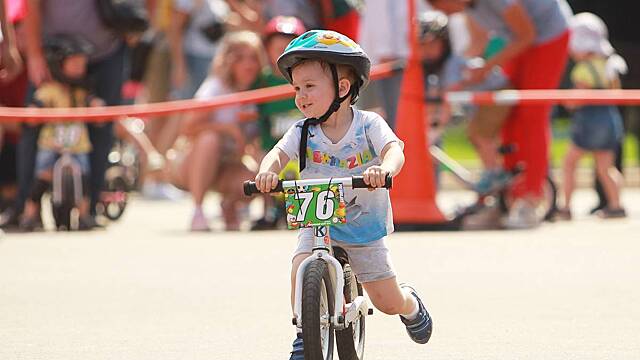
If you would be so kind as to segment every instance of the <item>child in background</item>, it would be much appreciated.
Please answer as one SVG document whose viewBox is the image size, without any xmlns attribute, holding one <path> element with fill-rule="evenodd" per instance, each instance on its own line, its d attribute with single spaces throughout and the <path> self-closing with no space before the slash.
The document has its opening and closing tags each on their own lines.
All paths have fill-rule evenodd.
<svg viewBox="0 0 640 360">
<path fill-rule="evenodd" d="M 191 222 L 191 231 L 209 231 L 210 228 L 202 207 L 206 193 L 210 190 L 215 190 L 222 195 L 221 207 L 226 230 L 238 230 L 240 225 L 237 212 L 240 205 L 248 200 L 243 194 L 241 187 L 237 186 L 235 179 L 253 177 L 255 173 L 248 169 L 241 159 L 245 153 L 245 146 L 256 134 L 249 120 L 255 120 L 257 113 L 254 105 L 230 105 L 207 112 L 188 113 L 182 125 L 183 137 L 176 143 L 178 156 L 173 157 L 171 173 L 172 182 L 180 189 L 188 190 L 193 198 L 194 210 Z M 195 98 L 204 100 L 249 89 L 266 63 L 261 40 L 255 33 L 247 31 L 230 32 L 224 36 L 215 57 L 209 74 L 196 93 Z"/>
<path fill-rule="evenodd" d="M 46 123 L 42 128 L 38 140 L 38 149 L 36 157 L 35 181 L 29 199 L 26 203 L 20 226 L 24 231 L 33 231 L 40 224 L 39 219 L 41 197 L 50 187 L 53 177 L 53 169 L 54 165 L 64 152 L 69 152 L 81 169 L 83 197 L 79 205 L 79 230 L 90 230 L 95 224 L 89 210 L 88 186 L 89 166 L 89 154 L 92 149 L 87 129 L 83 122 L 63 122 Z M 36 91 L 34 95 L 34 105 L 38 107 L 53 108 L 61 108 L 95 106 L 103 106 L 103 101 L 90 95 L 87 90 L 88 86 L 86 76 L 87 65 L 89 56 L 92 50 L 92 45 L 78 36 L 64 35 L 60 35 L 45 39 L 44 45 L 45 54 L 53 80 L 43 83 Z"/>
<path fill-rule="evenodd" d="M 449 33 L 448 18 L 444 13 L 437 11 L 425 11 L 418 16 L 420 47 L 420 52 L 424 68 L 426 92 L 428 96 L 427 114 L 429 123 L 441 126 L 447 122 L 451 114 L 448 106 L 434 101 L 433 97 L 438 98 L 444 96 L 444 91 L 458 91 L 462 90 L 477 91 L 484 91 L 504 89 L 510 86 L 508 79 L 500 67 L 494 68 L 482 83 L 467 87 L 464 76 L 465 70 L 477 62 L 481 65 L 484 61 L 479 57 L 469 59 L 452 53 Z M 501 129 L 511 108 L 507 106 L 490 106 L 467 107 L 464 111 L 471 115 L 467 130 L 468 137 L 474 146 L 484 166 L 484 170 L 479 181 L 475 185 L 475 190 L 480 194 L 486 194 L 500 187 L 509 179 L 509 175 L 503 170 L 497 150 L 499 145 L 498 141 Z"/>
<path fill-rule="evenodd" d="M 375 113 L 358 110 L 351 106 L 357 99 L 360 90 L 369 80 L 370 60 L 358 45 L 346 36 L 332 31 L 312 30 L 293 40 L 277 62 L 282 73 L 296 90 L 295 103 L 307 119 L 298 121 L 263 159 L 259 172 L 255 179 L 257 188 L 266 193 L 276 186 L 283 166 L 293 159 L 299 159 L 301 179 L 354 176 L 362 174 L 366 183 L 373 187 L 380 187 L 384 185 L 386 175 L 398 175 L 404 162 L 403 144 L 388 126 L 385 120 Z M 393 230 L 391 206 L 388 191 L 369 191 L 361 189 L 345 189 L 345 199 L 367 209 L 341 226 L 334 227 L 331 232 L 332 242 L 345 250 L 350 258 L 352 268 L 374 305 L 385 314 L 399 315 L 410 337 L 416 342 L 423 344 L 430 339 L 432 328 L 432 320 L 414 289 L 406 285 L 398 285 L 384 240 Z M 292 259 L 292 302 L 294 297 L 295 278 L 298 267 L 313 251 L 313 229 L 305 228 L 299 231 L 298 246 Z M 303 334 L 297 333 L 290 360 L 304 360 Z"/>
<path fill-rule="evenodd" d="M 303 34 L 306 30 L 302 22 L 297 17 L 277 16 L 268 22 L 263 32 L 263 42 L 270 65 L 263 70 L 253 88 L 259 88 L 289 84 L 277 67 L 277 59 L 284 51 L 286 47 L 294 38 Z M 260 130 L 260 147 L 262 151 L 260 159 L 268 152 L 295 122 L 301 118 L 301 112 L 297 109 L 293 99 L 282 100 L 258 104 L 258 123 Z M 277 228 L 279 220 L 284 218 L 283 207 L 273 201 L 273 196 L 265 195 L 265 215 L 253 224 L 252 230 L 264 230 Z M 292 162 L 283 170 L 281 175 L 290 180 L 296 178 L 298 172 L 296 163 Z"/>
<path fill-rule="evenodd" d="M 593 153 L 597 176 L 602 184 L 609 205 L 598 212 L 601 217 L 608 218 L 626 217 L 626 213 L 620 202 L 620 190 L 622 182 L 622 174 L 614 167 L 615 147 L 622 140 L 623 130 L 621 116 L 616 106 L 569 106 L 574 108 L 571 136 L 572 143 L 565 158 L 563 169 L 564 207 L 559 210 L 558 217 L 571 220 L 571 200 L 575 185 L 575 172 L 578 161 L 586 153 Z M 620 89 L 619 75 L 627 71 L 626 62 L 615 51 L 608 40 L 608 33 L 605 23 L 593 13 L 579 13 L 572 18 L 571 27 L 570 54 L 576 63 L 571 73 L 571 79 L 576 89 Z"/>
</svg>

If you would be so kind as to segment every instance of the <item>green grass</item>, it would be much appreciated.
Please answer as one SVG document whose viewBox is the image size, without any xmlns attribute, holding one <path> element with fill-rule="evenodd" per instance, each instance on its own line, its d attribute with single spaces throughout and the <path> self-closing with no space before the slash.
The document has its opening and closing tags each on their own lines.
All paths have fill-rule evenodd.
<svg viewBox="0 0 640 360">
<path fill-rule="evenodd" d="M 458 161 L 465 166 L 472 168 L 480 167 L 480 162 L 473 147 L 468 140 L 465 132 L 466 128 L 463 124 L 448 128 L 443 138 L 443 147 L 447 154 Z M 551 145 L 551 159 L 553 167 L 559 167 L 561 164 L 570 143 L 569 134 L 569 119 L 556 119 L 552 125 L 553 137 Z M 624 150 L 624 166 L 636 166 L 640 165 L 639 154 L 639 145 L 637 139 L 631 135 L 627 135 L 625 139 Z M 586 156 L 581 162 L 581 166 L 591 166 L 592 160 L 591 156 Z"/>
</svg>

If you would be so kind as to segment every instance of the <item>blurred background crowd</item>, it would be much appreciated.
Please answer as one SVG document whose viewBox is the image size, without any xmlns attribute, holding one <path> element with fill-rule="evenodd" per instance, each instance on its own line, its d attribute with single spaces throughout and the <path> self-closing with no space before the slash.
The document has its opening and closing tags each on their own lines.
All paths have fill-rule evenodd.
<svg viewBox="0 0 640 360">
<path fill-rule="evenodd" d="M 614 6 L 586 0 L 415 0 L 417 21 L 409 21 L 408 1 L 380 0 L 155 0 L 119 2 L 106 0 L 2 0 L 2 45 L 0 79 L 0 105 L 10 107 L 77 107 L 159 102 L 194 98 L 205 100 L 242 91 L 286 84 L 274 63 L 290 41 L 310 29 L 331 29 L 349 36 L 363 47 L 375 65 L 390 62 L 401 64 L 410 57 L 409 30 L 418 33 L 420 59 L 424 65 L 428 127 L 457 127 L 455 119 L 464 118 L 465 142 L 472 144 L 482 169 L 473 190 L 480 194 L 490 192 L 506 180 L 506 170 L 524 162 L 526 173 L 512 185 L 513 202 L 505 226 L 525 229 L 540 224 L 530 213 L 539 200 L 554 148 L 550 142 L 551 118 L 573 118 L 568 144 L 562 150 L 563 197 L 558 217 L 571 219 L 571 200 L 578 161 L 585 152 L 594 154 L 594 179 L 601 198 L 592 211 L 606 218 L 626 216 L 620 197 L 624 157 L 638 159 L 638 154 L 624 155 L 622 150 L 632 148 L 624 133 L 638 133 L 638 108 L 564 106 L 452 108 L 438 101 L 444 91 L 465 90 L 588 88 L 595 89 L 636 88 L 640 85 L 640 40 L 630 15 L 638 6 L 632 1 L 619 1 Z M 240 230 L 246 199 L 241 192 L 240 181 L 253 178 L 261 158 L 296 120 L 302 117 L 291 99 L 252 105 L 231 105 L 207 112 L 191 112 L 141 119 L 118 119 L 102 123 L 65 123 L 64 130 L 58 125 L 3 121 L 0 125 L 0 227 L 30 231 L 42 229 L 41 200 L 55 181 L 56 163 L 68 153 L 76 165 L 82 189 L 77 228 L 89 229 L 106 224 L 98 216 L 105 212 L 105 195 L 114 185 L 109 175 L 115 164 L 124 165 L 126 191 L 135 190 L 148 199 L 171 200 L 188 197 L 193 201 L 193 214 L 184 222 L 192 231 L 209 231 L 211 222 L 203 205 L 207 192 L 217 192 L 225 230 Z M 381 113 L 394 127 L 400 90 L 402 72 L 371 83 L 356 106 Z M 281 207 L 276 198 L 265 197 L 264 216 L 250 226 L 256 230 L 282 227 Z M 496 150 L 501 143 L 517 144 L 515 152 L 499 157 Z M 298 175 L 293 163 L 281 175 L 288 179 Z"/>
</svg>

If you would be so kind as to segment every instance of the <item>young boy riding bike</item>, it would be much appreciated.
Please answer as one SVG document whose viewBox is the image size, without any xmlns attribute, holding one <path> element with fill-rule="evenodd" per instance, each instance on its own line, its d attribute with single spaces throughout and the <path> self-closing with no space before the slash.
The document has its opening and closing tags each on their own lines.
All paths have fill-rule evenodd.
<svg viewBox="0 0 640 360">
<path fill-rule="evenodd" d="M 357 99 L 360 90 L 369 80 L 370 60 L 358 45 L 346 36 L 332 31 L 314 30 L 305 33 L 292 41 L 278 60 L 278 68 L 295 89 L 295 104 L 307 118 L 294 124 L 263 160 L 255 180 L 257 189 L 267 193 L 277 185 L 279 171 L 292 159 L 299 158 L 302 179 L 363 175 L 365 182 L 373 188 L 384 186 L 386 175 L 396 176 L 404 164 L 403 145 L 384 120 L 375 113 L 358 110 L 351 106 Z M 406 285 L 398 285 L 384 240 L 393 230 L 391 207 L 388 192 L 345 189 L 345 200 L 362 209 L 344 225 L 332 228 L 332 242 L 347 252 L 352 268 L 376 308 L 389 315 L 399 314 L 412 340 L 423 345 L 429 340 L 432 329 L 432 320 L 414 289 Z M 292 262 L 292 303 L 294 298 L 296 272 L 301 262 L 311 254 L 314 238 L 312 228 L 300 229 L 298 244 Z M 302 334 L 297 334 L 291 355 L 291 360 L 302 360 L 304 356 Z"/>
</svg>

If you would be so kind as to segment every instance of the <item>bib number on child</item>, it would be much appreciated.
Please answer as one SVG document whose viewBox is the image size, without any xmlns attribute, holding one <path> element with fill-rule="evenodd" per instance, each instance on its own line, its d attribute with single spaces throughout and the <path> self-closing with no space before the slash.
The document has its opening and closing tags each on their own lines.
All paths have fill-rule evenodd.
<svg viewBox="0 0 640 360">
<path fill-rule="evenodd" d="M 288 228 L 291 229 L 296 229 L 304 227 L 325 226 L 329 226 L 346 223 L 346 205 L 344 199 L 344 192 L 342 184 L 328 184 L 319 184 L 300 186 L 285 187 L 284 189 Z"/>
</svg>

